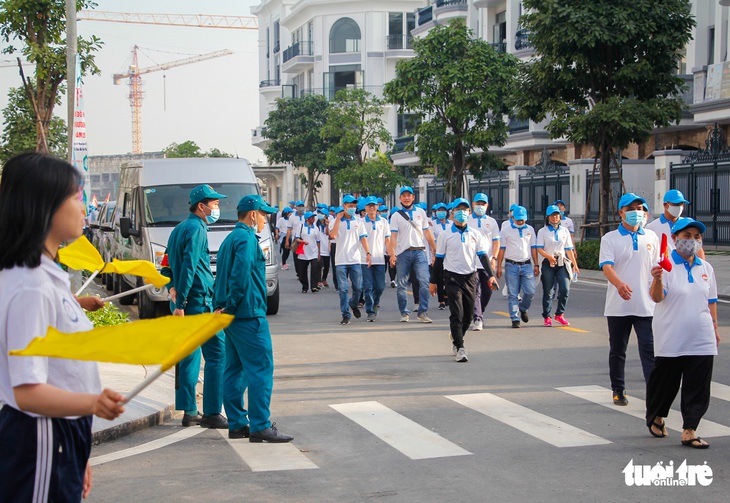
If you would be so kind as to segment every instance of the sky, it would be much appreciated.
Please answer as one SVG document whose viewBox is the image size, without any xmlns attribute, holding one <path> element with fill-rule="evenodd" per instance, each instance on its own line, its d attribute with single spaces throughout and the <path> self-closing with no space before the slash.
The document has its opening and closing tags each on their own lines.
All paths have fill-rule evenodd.
<svg viewBox="0 0 730 503">
<path fill-rule="evenodd" d="M 262 151 L 251 145 L 251 130 L 259 125 L 257 30 L 157 26 L 88 21 L 78 21 L 78 34 L 84 38 L 94 34 L 105 43 L 96 54 L 96 62 L 102 74 L 84 77 L 84 95 L 89 155 L 125 154 L 132 151 L 132 125 L 128 78 L 120 85 L 113 85 L 112 74 L 127 73 L 132 59 L 132 49 L 135 44 L 140 47 L 139 66 L 145 67 L 224 49 L 230 49 L 235 54 L 142 75 L 145 96 L 142 103 L 142 149 L 146 152 L 159 151 L 171 144 L 192 140 L 204 151 L 214 148 L 257 162 L 264 158 Z M 259 4 L 259 0 L 209 0 L 205 2 L 186 0 L 157 0 L 153 2 L 136 0 L 98 0 L 96 10 L 135 13 L 210 14 L 242 16 L 251 16 L 250 7 Z M 17 67 L 1 66 L 0 71 L 0 111 L 6 107 L 8 88 L 21 86 Z M 0 66 L 16 61 L 14 56 L 0 54 Z M 66 118 L 66 100 L 55 111 L 56 115 Z M 26 75 L 32 74 L 32 67 L 25 67 Z"/>
</svg>

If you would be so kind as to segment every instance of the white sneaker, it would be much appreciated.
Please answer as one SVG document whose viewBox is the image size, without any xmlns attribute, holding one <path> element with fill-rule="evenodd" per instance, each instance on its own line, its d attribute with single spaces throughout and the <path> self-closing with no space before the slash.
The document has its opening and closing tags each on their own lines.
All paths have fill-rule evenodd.
<svg viewBox="0 0 730 503">
<path fill-rule="evenodd" d="M 403 314 L 402 316 L 401 314 L 400 322 L 408 322 L 410 321 L 410 317 L 409 314 Z"/>
<path fill-rule="evenodd" d="M 432 320 L 428 317 L 426 313 L 422 313 L 417 316 L 418 320 L 424 323 L 432 323 Z"/>
<path fill-rule="evenodd" d="M 475 320 L 472 326 L 471 330 L 474 331 L 479 331 L 483 330 L 483 321 L 481 320 Z"/>
<path fill-rule="evenodd" d="M 455 361 L 458 362 L 467 362 L 468 360 L 467 353 L 465 349 L 463 348 L 459 348 L 456 353 L 455 357 Z"/>
<path fill-rule="evenodd" d="M 451 333 L 449 332 L 448 336 L 452 347 L 452 353 L 455 357 L 459 349 L 454 345 L 453 337 Z"/>
</svg>

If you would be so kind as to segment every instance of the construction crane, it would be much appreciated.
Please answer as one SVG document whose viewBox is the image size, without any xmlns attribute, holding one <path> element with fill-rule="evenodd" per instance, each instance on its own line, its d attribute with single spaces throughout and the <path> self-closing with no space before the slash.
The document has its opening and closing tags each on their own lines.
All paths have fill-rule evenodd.
<svg viewBox="0 0 730 503">
<path fill-rule="evenodd" d="M 233 54 L 233 52 L 227 49 L 173 61 L 144 68 L 139 68 L 138 63 L 138 46 L 134 45 L 132 63 L 129 68 L 129 72 L 124 74 L 113 74 L 113 80 L 115 85 L 119 85 L 124 78 L 129 78 L 129 99 L 132 111 L 132 125 L 133 153 L 142 153 L 142 137 L 141 110 L 142 100 L 144 96 L 143 85 L 141 75 L 152 72 L 169 69 L 175 67 Z"/>
<path fill-rule="evenodd" d="M 242 29 L 254 30 L 258 29 L 257 18 L 252 16 L 233 16 L 198 14 L 166 14 L 111 12 L 107 11 L 81 10 L 77 15 L 77 20 L 83 20 L 120 23 L 143 24 L 209 28 Z"/>
</svg>

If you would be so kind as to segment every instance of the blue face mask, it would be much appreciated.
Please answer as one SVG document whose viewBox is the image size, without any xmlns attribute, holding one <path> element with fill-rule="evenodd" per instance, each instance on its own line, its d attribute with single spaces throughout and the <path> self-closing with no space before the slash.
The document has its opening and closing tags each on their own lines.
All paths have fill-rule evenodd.
<svg viewBox="0 0 730 503">
<path fill-rule="evenodd" d="M 639 225 L 643 223 L 644 215 L 644 211 L 640 210 L 634 210 L 630 211 L 625 211 L 625 220 L 626 224 L 633 227 Z"/>
<path fill-rule="evenodd" d="M 351 207 L 346 209 L 346 213 L 350 216 L 354 216 L 356 213 L 356 209 L 355 207 Z"/>
<path fill-rule="evenodd" d="M 210 215 L 206 215 L 206 221 L 208 224 L 212 224 L 216 222 L 219 219 L 220 215 L 220 210 L 218 209 L 209 208 L 207 205 L 206 208 L 210 209 L 211 213 Z"/>
<path fill-rule="evenodd" d="M 514 223 L 514 224 L 516 228 L 520 228 L 520 229 L 525 227 L 526 225 L 526 223 L 522 222 L 524 223 L 520 224 Z"/>
<path fill-rule="evenodd" d="M 447 212 L 445 211 L 437 211 L 436 214 L 437 218 L 441 220 L 445 219 L 447 215 Z"/>
<path fill-rule="evenodd" d="M 321 221 L 324 220 L 325 216 L 324 214 L 318 214 L 317 216 L 317 220 Z"/>
<path fill-rule="evenodd" d="M 468 210 L 457 210 L 454 214 L 454 220 L 459 223 L 464 223 L 468 220 L 469 216 L 469 214 Z"/>
<path fill-rule="evenodd" d="M 386 211 L 380 213 L 381 217 L 383 217 L 387 218 L 388 216 L 388 212 Z"/>
</svg>

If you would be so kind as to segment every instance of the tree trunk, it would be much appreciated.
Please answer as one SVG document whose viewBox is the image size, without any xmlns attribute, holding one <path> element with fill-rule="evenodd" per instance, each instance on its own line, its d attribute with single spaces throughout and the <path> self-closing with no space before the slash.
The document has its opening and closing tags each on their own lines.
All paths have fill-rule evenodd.
<svg viewBox="0 0 730 503">
<path fill-rule="evenodd" d="M 453 154 L 453 169 L 454 175 L 452 178 L 452 185 L 450 189 L 452 200 L 462 197 L 463 181 L 465 166 L 465 158 L 462 145 L 458 144 Z"/>
<path fill-rule="evenodd" d="M 609 209 L 611 189 L 610 182 L 610 146 L 604 141 L 600 147 L 600 185 L 599 228 L 599 233 L 601 237 L 606 233 L 609 214 Z"/>
</svg>

